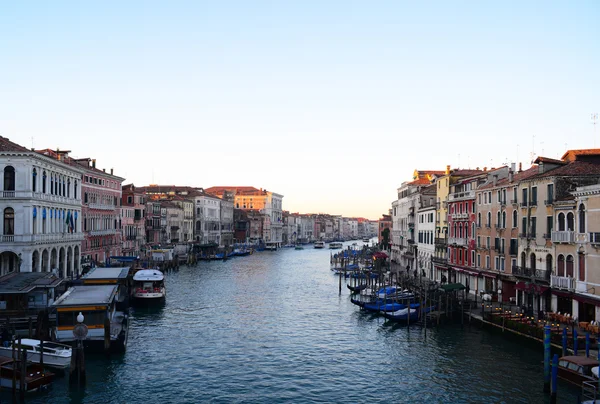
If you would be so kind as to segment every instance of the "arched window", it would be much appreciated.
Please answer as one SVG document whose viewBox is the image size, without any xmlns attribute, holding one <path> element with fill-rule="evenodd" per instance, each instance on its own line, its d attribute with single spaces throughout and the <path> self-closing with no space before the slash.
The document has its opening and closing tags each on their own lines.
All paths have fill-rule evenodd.
<svg viewBox="0 0 600 404">
<path fill-rule="evenodd" d="M 497 213 L 497 219 L 496 223 L 498 227 L 501 227 L 501 213 L 499 210 Z"/>
<path fill-rule="evenodd" d="M 533 270 L 537 269 L 536 268 L 536 256 L 533 252 L 530 256 L 530 268 Z"/>
<path fill-rule="evenodd" d="M 78 183 L 76 179 L 74 182 L 74 191 L 73 198 L 77 199 L 78 198 L 77 194 L 78 196 Z"/>
<path fill-rule="evenodd" d="M 502 214 L 502 223 L 501 227 L 504 228 L 506 228 L 506 211 L 503 211 Z"/>
<path fill-rule="evenodd" d="M 578 216 L 579 224 L 579 233 L 585 233 L 586 224 L 585 221 L 585 208 L 583 204 L 579 205 L 578 213 L 579 217 Z"/>
<path fill-rule="evenodd" d="M 32 173 L 32 190 L 33 192 L 37 192 L 37 171 L 34 167 Z"/>
<path fill-rule="evenodd" d="M 66 196 L 69 197 L 70 197 L 70 192 L 71 182 L 69 178 L 67 181 Z"/>
<path fill-rule="evenodd" d="M 487 212 L 487 221 L 486 226 L 489 227 L 491 226 L 491 212 Z"/>
<path fill-rule="evenodd" d="M 62 196 L 66 196 L 67 195 L 66 190 L 66 182 L 63 176 L 62 181 Z"/>
<path fill-rule="evenodd" d="M 4 227 L 3 234 L 6 235 L 14 235 L 14 212 L 13 208 L 4 208 Z"/>
<path fill-rule="evenodd" d="M 560 254 L 558 257 L 557 262 L 557 275 L 563 277 L 561 276 L 565 276 L 565 259 L 564 255 Z"/>
<path fill-rule="evenodd" d="M 585 255 L 581 252 L 579 252 L 578 255 L 579 276 L 579 281 L 585 281 L 585 274 L 586 270 L 585 265 Z"/>
<path fill-rule="evenodd" d="M 50 174 L 50 194 L 54 194 L 54 175 L 52 174 Z"/>
<path fill-rule="evenodd" d="M 4 191 L 14 191 L 15 189 L 15 171 L 13 167 L 11 166 L 6 166 L 4 170 Z"/>
<path fill-rule="evenodd" d="M 525 268 L 526 266 L 526 256 L 525 252 L 522 252 L 521 255 L 521 268 Z"/>
<path fill-rule="evenodd" d="M 567 215 L 567 231 L 574 231 L 574 214 L 571 212 L 570 211 Z"/>
<path fill-rule="evenodd" d="M 518 219 L 517 210 L 514 210 L 512 214 L 512 228 L 517 228 L 518 226 Z"/>
<path fill-rule="evenodd" d="M 481 227 L 481 220 L 482 222 L 481 212 L 478 213 L 477 226 L 480 227 Z"/>
<path fill-rule="evenodd" d="M 42 180 L 42 193 L 46 193 L 46 184 L 47 176 L 45 171 L 43 171 Z"/>
<path fill-rule="evenodd" d="M 458 229 L 459 230 L 458 237 L 462 238 L 463 236 L 463 228 L 462 223 L 460 223 Z"/>
<path fill-rule="evenodd" d="M 570 277 L 574 277 L 574 260 L 572 255 L 568 255 L 567 257 L 566 264 L 566 276 Z"/>
<path fill-rule="evenodd" d="M 474 239 L 475 238 L 476 230 L 476 228 L 475 223 L 472 223 L 472 226 L 471 235 Z"/>
<path fill-rule="evenodd" d="M 552 256 L 551 254 L 547 254 L 546 259 L 546 270 L 549 274 L 552 273 L 552 264 L 553 264 L 552 260 Z"/>
<path fill-rule="evenodd" d="M 565 231 L 565 217 L 564 213 L 560 212 L 558 216 L 558 230 L 561 231 Z"/>
</svg>

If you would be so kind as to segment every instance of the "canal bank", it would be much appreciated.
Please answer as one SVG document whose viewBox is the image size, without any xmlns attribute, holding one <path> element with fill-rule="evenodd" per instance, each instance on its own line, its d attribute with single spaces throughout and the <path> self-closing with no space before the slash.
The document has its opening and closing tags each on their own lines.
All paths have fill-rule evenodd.
<svg viewBox="0 0 600 404">
<path fill-rule="evenodd" d="M 208 261 L 167 274 L 168 297 L 164 307 L 131 310 L 128 351 L 122 356 L 86 356 L 88 382 L 84 390 L 69 390 L 66 379 L 59 379 L 47 394 L 29 398 L 28 402 L 43 403 L 85 402 L 169 403 L 292 402 L 296 403 L 395 402 L 469 403 L 492 402 L 544 403 L 542 352 L 475 326 L 450 325 L 429 329 L 426 336 L 420 326 L 405 327 L 388 323 L 380 317 L 361 312 L 352 304 L 347 290 L 338 295 L 338 279 L 329 269 L 329 250 L 308 250 L 281 249 L 225 261 Z M 576 395 L 564 389 L 559 402 L 575 402 Z"/>
</svg>

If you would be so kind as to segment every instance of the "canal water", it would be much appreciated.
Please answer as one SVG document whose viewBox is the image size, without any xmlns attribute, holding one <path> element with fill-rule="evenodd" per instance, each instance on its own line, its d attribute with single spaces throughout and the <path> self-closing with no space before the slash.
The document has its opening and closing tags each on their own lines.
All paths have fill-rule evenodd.
<svg viewBox="0 0 600 404">
<path fill-rule="evenodd" d="M 162 308 L 132 310 L 128 349 L 124 355 L 109 357 L 87 355 L 86 360 L 88 381 L 85 388 L 69 390 L 67 377 L 58 378 L 51 390 L 30 396 L 26 402 L 37 403 L 349 403 L 384 402 L 395 403 L 549 403 L 543 392 L 542 348 L 527 346 L 474 326 L 445 326 L 425 332 L 418 326 L 405 327 L 387 323 L 380 317 L 362 312 L 351 304 L 346 286 L 338 295 L 338 278 L 329 269 L 330 250 L 317 250 L 308 245 L 305 250 L 284 249 L 274 252 L 266 251 L 225 261 L 203 262 L 194 267 L 183 267 L 167 275 L 168 300 Z M 560 383 L 559 402 L 575 403 L 577 392 Z"/>
</svg>

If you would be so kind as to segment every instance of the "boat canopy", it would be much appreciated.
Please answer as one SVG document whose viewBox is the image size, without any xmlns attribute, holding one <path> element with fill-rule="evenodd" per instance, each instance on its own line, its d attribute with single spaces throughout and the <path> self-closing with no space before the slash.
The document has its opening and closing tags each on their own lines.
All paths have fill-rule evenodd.
<svg viewBox="0 0 600 404">
<path fill-rule="evenodd" d="M 143 269 L 145 270 L 140 270 L 135 273 L 133 279 L 135 281 L 160 281 L 164 279 L 164 274 L 160 271 L 156 269 Z"/>
<path fill-rule="evenodd" d="M 451 284 L 446 284 L 441 286 L 440 289 L 441 289 L 445 292 L 450 292 L 460 290 L 464 290 L 465 288 L 465 286 L 463 284 L 459 283 L 453 283 Z"/>
</svg>

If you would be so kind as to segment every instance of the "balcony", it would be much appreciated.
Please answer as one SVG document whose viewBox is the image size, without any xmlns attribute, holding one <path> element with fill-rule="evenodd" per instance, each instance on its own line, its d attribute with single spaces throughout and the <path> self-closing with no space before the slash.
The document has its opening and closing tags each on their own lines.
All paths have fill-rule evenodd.
<svg viewBox="0 0 600 404">
<path fill-rule="evenodd" d="M 546 281 L 550 281 L 550 271 L 543 269 L 534 269 L 525 267 L 514 266 L 512 269 L 512 274 L 516 276 L 529 278 Z"/>
<path fill-rule="evenodd" d="M 506 206 L 506 201 L 507 200 L 504 199 L 500 200 L 501 207 L 502 205 L 503 207 Z"/>
<path fill-rule="evenodd" d="M 590 232 L 589 235 L 589 242 L 592 244 L 600 244 L 600 232 Z"/>
<path fill-rule="evenodd" d="M 433 256 L 435 257 L 432 257 L 432 262 L 437 264 L 446 265 L 447 265 L 447 258 L 437 257 Z"/>
<path fill-rule="evenodd" d="M 528 206 L 528 204 L 526 200 L 525 202 L 521 202 L 520 206 L 522 207 L 520 208 L 527 208 Z"/>
<path fill-rule="evenodd" d="M 551 239 L 551 233 L 544 233 L 543 238 L 548 240 Z"/>
<path fill-rule="evenodd" d="M 510 200 L 512 205 L 518 205 L 518 201 L 515 197 L 515 199 L 512 199 Z"/>
<path fill-rule="evenodd" d="M 114 235 L 118 232 L 114 229 L 106 229 L 104 230 L 91 230 L 87 233 L 92 236 L 99 236 L 110 235 Z"/>
<path fill-rule="evenodd" d="M 575 233 L 572 231 L 552 231 L 551 236 L 551 241 L 554 243 L 574 243 L 575 239 Z"/>
<path fill-rule="evenodd" d="M 453 245 L 462 246 L 466 246 L 468 243 L 467 239 L 463 237 L 449 237 L 448 240 L 448 244 Z"/>
<path fill-rule="evenodd" d="M 445 238 L 435 238 L 434 242 L 436 246 L 447 246 L 448 240 Z"/>
<path fill-rule="evenodd" d="M 536 207 L 537 205 L 537 200 L 533 200 L 529 202 L 529 206 L 532 207 Z"/>
<path fill-rule="evenodd" d="M 107 210 L 114 210 L 117 208 L 113 205 L 102 204 L 96 203 L 89 203 L 88 206 L 90 209 Z"/>
<path fill-rule="evenodd" d="M 552 205 L 553 203 L 553 199 L 548 199 L 544 201 L 544 204 L 548 206 L 548 205 Z"/>
<path fill-rule="evenodd" d="M 448 200 L 450 202 L 454 201 L 470 199 L 474 199 L 475 197 L 475 192 L 476 191 L 473 190 L 469 191 L 457 192 L 449 195 Z"/>
<path fill-rule="evenodd" d="M 552 288 L 562 289 L 570 291 L 574 291 L 575 289 L 575 279 L 571 277 L 558 276 L 552 275 L 550 284 Z"/>
</svg>

